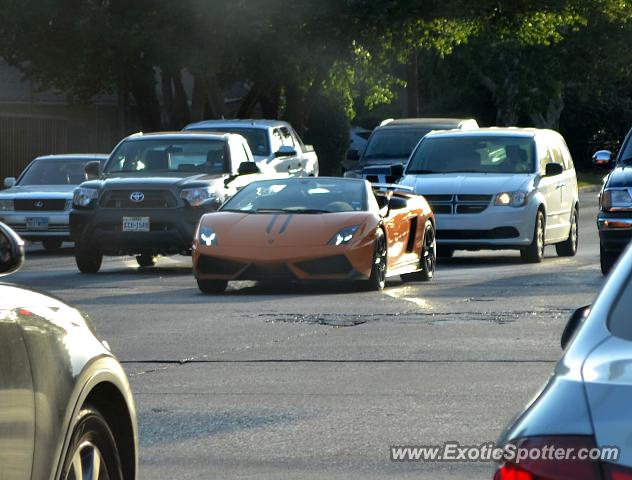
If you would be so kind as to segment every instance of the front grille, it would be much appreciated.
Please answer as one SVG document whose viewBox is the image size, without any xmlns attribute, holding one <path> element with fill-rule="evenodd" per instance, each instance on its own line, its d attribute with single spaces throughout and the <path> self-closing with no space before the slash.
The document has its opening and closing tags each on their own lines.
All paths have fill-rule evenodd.
<svg viewBox="0 0 632 480">
<path fill-rule="evenodd" d="M 198 268 L 201 273 L 206 274 L 233 275 L 240 271 L 246 265 L 241 263 L 232 261 L 210 256 L 202 255 L 198 263 Z"/>
<path fill-rule="evenodd" d="M 350 274 L 352 267 L 345 255 L 337 255 L 339 256 L 323 257 L 298 263 L 295 265 L 308 274 L 315 275 Z"/>
<path fill-rule="evenodd" d="M 437 230 L 437 240 L 487 240 L 510 239 L 519 237 L 519 233 L 517 229 L 513 227 L 498 227 L 491 230 Z"/>
<path fill-rule="evenodd" d="M 68 233 L 69 229 L 68 225 L 51 225 L 49 224 L 47 229 L 43 230 L 37 230 L 34 232 L 40 233 L 44 233 L 48 232 L 55 233 Z M 10 224 L 11 228 L 18 233 L 26 232 L 28 231 L 25 224 Z"/>
<path fill-rule="evenodd" d="M 17 211 L 64 211 L 67 200 L 63 199 L 16 199 L 14 202 L 14 209 Z"/>
<path fill-rule="evenodd" d="M 240 279 L 247 280 L 266 280 L 270 279 L 285 280 L 290 280 L 295 279 L 295 276 L 286 264 L 251 264 L 239 277 Z"/>
<path fill-rule="evenodd" d="M 112 190 L 106 191 L 102 194 L 99 205 L 103 208 L 127 208 L 144 209 L 167 208 L 173 208 L 177 206 L 177 201 L 173 194 L 167 190 L 142 190 Z M 143 200 L 139 202 L 132 201 L 130 197 L 134 192 L 141 192 L 144 196 Z"/>
<path fill-rule="evenodd" d="M 466 194 L 452 195 L 440 194 L 435 195 L 424 195 L 435 214 L 477 214 L 485 211 L 488 207 L 492 199 L 492 195 Z"/>
</svg>

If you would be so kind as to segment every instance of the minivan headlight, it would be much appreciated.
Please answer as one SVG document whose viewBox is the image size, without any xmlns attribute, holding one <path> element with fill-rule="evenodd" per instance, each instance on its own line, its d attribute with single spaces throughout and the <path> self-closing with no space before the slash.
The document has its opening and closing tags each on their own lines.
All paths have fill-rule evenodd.
<svg viewBox="0 0 632 480">
<path fill-rule="evenodd" d="M 523 191 L 516 191 L 512 192 L 504 192 L 497 194 L 495 200 L 494 204 L 497 206 L 503 206 L 520 207 L 526 205 L 528 198 L 528 193 Z"/>
</svg>

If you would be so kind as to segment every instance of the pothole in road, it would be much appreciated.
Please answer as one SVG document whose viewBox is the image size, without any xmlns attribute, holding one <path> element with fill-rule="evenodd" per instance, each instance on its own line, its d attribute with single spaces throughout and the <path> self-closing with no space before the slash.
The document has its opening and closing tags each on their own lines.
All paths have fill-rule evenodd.
<svg viewBox="0 0 632 480">
<path fill-rule="evenodd" d="M 314 324 L 338 327 L 352 327 L 366 323 L 368 319 L 361 316 L 353 315 L 354 316 L 344 315 L 302 314 L 289 314 L 285 315 L 281 314 L 260 314 L 260 316 L 266 318 L 266 323 L 284 323 L 307 324 Z"/>
</svg>

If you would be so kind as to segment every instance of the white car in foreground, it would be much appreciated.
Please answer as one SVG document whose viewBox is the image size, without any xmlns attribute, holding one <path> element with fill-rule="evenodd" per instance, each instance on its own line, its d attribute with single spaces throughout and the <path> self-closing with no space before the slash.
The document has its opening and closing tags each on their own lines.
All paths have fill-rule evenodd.
<svg viewBox="0 0 632 480">
<path fill-rule="evenodd" d="M 451 256 L 455 250 L 506 249 L 519 249 L 524 262 L 541 262 L 545 245 L 555 244 L 559 256 L 574 256 L 577 249 L 579 204 L 576 174 L 571 156 L 562 135 L 550 130 L 506 128 L 489 128 L 467 131 L 434 132 L 427 135 L 412 153 L 400 183 L 414 188 L 415 193 L 424 195 L 435 213 L 437 228 L 437 243 L 440 256 Z"/>
</svg>

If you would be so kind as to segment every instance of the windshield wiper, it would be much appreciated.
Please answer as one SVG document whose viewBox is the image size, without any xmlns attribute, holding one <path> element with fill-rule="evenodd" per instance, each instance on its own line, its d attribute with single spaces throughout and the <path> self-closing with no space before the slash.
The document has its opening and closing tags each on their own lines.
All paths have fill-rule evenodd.
<svg viewBox="0 0 632 480">
<path fill-rule="evenodd" d="M 294 213 L 309 214 L 328 213 L 332 213 L 331 211 L 327 210 L 320 209 L 300 208 L 286 208 L 288 209 L 283 209 L 281 210 L 285 213 Z"/>
<path fill-rule="evenodd" d="M 422 169 L 418 170 L 410 170 L 406 173 L 415 174 L 427 174 L 440 173 L 442 172 L 437 172 L 432 170 Z"/>
</svg>

